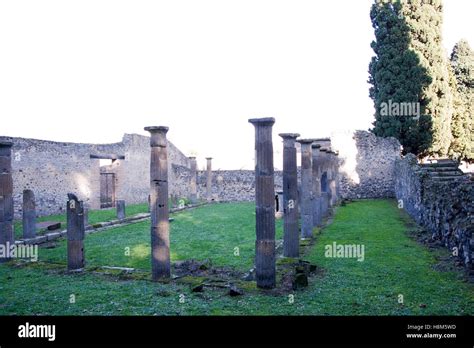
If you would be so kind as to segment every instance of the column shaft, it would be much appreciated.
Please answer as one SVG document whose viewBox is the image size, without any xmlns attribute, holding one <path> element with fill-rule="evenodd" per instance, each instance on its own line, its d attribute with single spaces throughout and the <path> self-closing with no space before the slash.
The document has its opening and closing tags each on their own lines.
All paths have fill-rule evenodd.
<svg viewBox="0 0 474 348">
<path fill-rule="evenodd" d="M 301 234 L 302 238 L 311 238 L 312 236 L 313 223 L 312 204 L 312 149 L 311 145 L 313 141 L 308 139 L 298 140 L 301 145 L 301 219 Z"/>
<path fill-rule="evenodd" d="M 283 139 L 283 201 L 284 223 L 284 231 L 283 252 L 285 257 L 299 257 L 299 238 L 298 215 L 298 193 L 297 170 L 297 153 L 295 145 L 295 141 L 299 134 L 293 134 L 285 133 L 280 135 Z"/>
<path fill-rule="evenodd" d="M 12 176 L 11 153 L 12 143 L 8 142 L 0 142 L 0 243 L 5 249 L 14 244 L 13 215 L 14 215 L 13 198 L 13 181 Z M 8 258 L 0 258 L 0 263 L 10 260 Z"/>
<path fill-rule="evenodd" d="M 257 286 L 261 288 L 271 288 L 275 287 L 276 280 L 275 259 L 275 201 L 274 178 L 272 131 L 272 127 L 274 123 L 274 118 L 263 118 L 261 119 L 251 119 L 248 121 L 255 126 L 255 183 L 256 215 L 256 274 Z"/>
<path fill-rule="evenodd" d="M 165 127 L 146 127 L 145 129 L 151 133 L 150 140 L 151 153 L 150 168 L 150 192 L 151 214 L 151 252 L 152 278 L 154 282 L 161 279 L 167 279 L 171 277 L 170 250 L 169 232 L 168 179 L 168 164 L 167 141 L 166 134 L 169 128 Z"/>
</svg>

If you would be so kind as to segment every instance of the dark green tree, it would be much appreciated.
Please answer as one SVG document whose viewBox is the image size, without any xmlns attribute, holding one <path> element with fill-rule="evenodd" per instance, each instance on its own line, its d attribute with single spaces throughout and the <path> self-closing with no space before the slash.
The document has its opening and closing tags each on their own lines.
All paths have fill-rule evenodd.
<svg viewBox="0 0 474 348">
<path fill-rule="evenodd" d="M 451 142 L 451 131 L 450 127 L 453 110 L 453 102 L 451 90 L 449 83 L 450 78 L 449 73 L 449 63 L 444 51 L 442 44 L 442 18 L 443 8 L 441 0 L 403 0 L 403 15 L 410 30 L 410 48 L 417 53 L 420 58 L 421 65 L 427 69 L 427 72 L 431 79 L 431 83 L 424 89 L 421 97 L 426 103 L 425 113 L 431 116 L 432 120 L 432 143 L 428 151 L 429 155 L 446 156 Z"/>
<path fill-rule="evenodd" d="M 431 118 L 424 116 L 418 118 L 407 116 L 387 115 L 382 111 L 382 106 L 390 102 L 397 103 L 420 103 L 420 112 L 423 116 L 427 101 L 422 98 L 423 90 L 432 82 L 425 68 L 421 66 L 419 57 L 410 47 L 410 31 L 403 17 L 401 1 L 376 0 L 372 6 L 370 15 L 375 35 L 375 41 L 372 42 L 371 46 L 375 53 L 369 66 L 369 83 L 372 85 L 368 93 L 374 102 L 375 110 L 375 120 L 372 132 L 378 136 L 387 137 L 392 136 L 398 139 L 403 146 L 405 153 L 411 152 L 417 154 L 427 151 L 431 143 Z"/>
<path fill-rule="evenodd" d="M 451 56 L 452 78 L 452 89 L 455 94 L 454 103 L 455 108 L 451 124 L 451 128 L 453 140 L 450 147 L 450 155 L 463 160 L 474 161 L 474 65 L 474 53 L 466 40 L 460 40 L 454 47 Z"/>
<path fill-rule="evenodd" d="M 451 131 L 450 127 L 453 109 L 453 102 L 449 82 L 449 65 L 443 50 L 441 40 L 442 8 L 441 0 L 375 0 L 371 10 L 371 17 L 376 39 L 372 44 L 375 54 L 369 67 L 371 89 L 369 94 L 374 101 L 376 111 L 373 132 L 380 136 L 395 136 L 404 147 L 404 152 L 411 152 L 421 156 L 428 155 L 443 156 L 447 154 L 451 139 Z M 400 103 L 419 103 L 421 116 L 418 118 L 402 116 L 384 116 L 381 112 L 381 104 L 390 101 Z"/>
</svg>

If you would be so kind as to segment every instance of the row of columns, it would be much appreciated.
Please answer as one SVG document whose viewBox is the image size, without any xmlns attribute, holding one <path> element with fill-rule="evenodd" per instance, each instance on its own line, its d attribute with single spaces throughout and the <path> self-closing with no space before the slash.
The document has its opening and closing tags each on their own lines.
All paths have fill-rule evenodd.
<svg viewBox="0 0 474 348">
<path fill-rule="evenodd" d="M 339 191 L 338 187 L 338 166 L 337 153 L 331 151 L 329 146 L 322 147 L 330 139 L 297 139 L 300 135 L 296 133 L 281 133 L 280 136 L 283 140 L 283 200 L 284 233 L 283 252 L 285 257 L 299 257 L 299 238 L 311 238 L 314 226 L 320 226 L 330 207 L 337 203 Z M 272 132 L 272 127 L 275 121 L 273 118 L 248 119 L 255 128 L 255 149 L 256 153 L 255 166 L 256 233 L 256 274 L 257 286 L 261 288 L 273 288 L 275 284 L 275 203 Z M 298 193 L 296 141 L 301 145 L 301 185 Z M 301 234 L 298 228 L 298 205 L 300 210 L 301 228 Z"/>
<path fill-rule="evenodd" d="M 301 204 L 302 238 L 312 237 L 312 228 L 320 223 L 326 207 L 335 204 L 337 199 L 336 177 L 337 173 L 334 158 L 335 153 L 314 143 L 317 139 L 303 139 L 298 141 L 301 145 L 301 160 L 302 164 L 300 197 L 298 191 L 295 141 L 300 134 L 283 133 L 284 155 L 283 183 L 284 239 L 284 256 L 298 257 L 299 253 L 298 204 Z M 255 144 L 256 236 L 255 253 L 257 286 L 261 288 L 273 288 L 276 282 L 275 261 L 275 203 L 272 128 L 275 121 L 272 117 L 248 120 L 255 126 Z M 169 127 L 145 127 L 150 134 L 150 159 L 151 259 L 153 280 L 169 279 L 171 275 L 169 229 L 168 186 L 168 152 L 166 135 Z M 13 187 L 11 171 L 11 143 L 0 143 L 0 243 L 13 242 Z M 69 194 L 67 209 L 68 233 L 68 268 L 76 269 L 84 267 L 84 205 L 75 195 Z M 207 195 L 209 199 L 212 177 L 211 158 L 207 158 Z M 191 163 L 191 168 L 196 168 L 195 159 Z M 198 197 L 193 195 L 193 181 L 191 177 L 192 197 Z"/>
<path fill-rule="evenodd" d="M 188 158 L 190 162 L 190 194 L 189 198 L 191 203 L 195 205 L 198 201 L 197 194 L 197 164 L 196 157 L 192 156 Z M 206 168 L 206 200 L 211 201 L 212 199 L 212 157 L 207 157 L 206 160 L 207 165 Z"/>
</svg>

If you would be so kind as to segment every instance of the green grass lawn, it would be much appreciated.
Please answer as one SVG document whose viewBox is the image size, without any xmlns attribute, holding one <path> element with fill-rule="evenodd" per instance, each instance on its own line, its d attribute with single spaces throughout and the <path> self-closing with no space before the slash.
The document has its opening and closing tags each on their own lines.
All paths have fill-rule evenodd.
<svg viewBox="0 0 474 348">
<path fill-rule="evenodd" d="M 447 250 L 431 251 L 409 238 L 406 233 L 408 217 L 390 200 L 366 200 L 339 207 L 332 223 L 316 236 L 316 244 L 305 257 L 324 271 L 311 279 L 309 287 L 294 293 L 294 303 L 290 303 L 288 294 L 270 295 L 263 291 L 247 291 L 245 296 L 230 298 L 223 289 L 205 289 L 204 293 L 192 293 L 188 285 L 173 282 L 169 284 L 156 283 L 146 280 L 123 280 L 87 272 L 80 274 L 65 274 L 66 253 L 64 240 L 54 249 L 40 249 L 39 259 L 46 262 L 23 267 L 7 264 L 0 265 L 0 314 L 104 315 L 347 315 L 474 315 L 474 286 L 464 281 L 458 272 L 436 270 L 437 257 L 446 256 Z M 196 259 L 201 260 L 210 259 L 215 266 L 230 266 L 244 272 L 252 266 L 255 240 L 254 221 L 254 205 L 249 203 L 233 203 L 206 206 L 174 214 L 175 221 L 171 225 L 171 248 L 173 260 Z M 85 248 L 88 267 L 103 265 L 112 266 L 127 266 L 149 271 L 149 221 L 125 226 L 86 236 Z M 364 244 L 366 257 L 362 263 L 348 258 L 328 258 L 324 257 L 325 245 L 334 243 Z M 277 239 L 282 237 L 281 219 L 277 224 Z M 125 256 L 125 247 L 130 247 L 131 256 Z M 234 247 L 239 247 L 240 256 L 234 256 Z M 403 295 L 404 304 L 398 303 L 399 295 Z M 185 303 L 179 303 L 180 295 L 184 295 Z M 70 303 L 71 294 L 75 296 L 75 303 Z"/>
<path fill-rule="evenodd" d="M 247 271 L 252 267 L 254 254 L 255 236 L 254 228 L 255 220 L 255 206 L 250 203 L 222 204 L 209 205 L 177 213 L 170 215 L 175 219 L 171 224 L 171 261 L 191 259 L 202 260 L 211 260 L 213 265 L 220 266 L 231 266 L 241 271 Z M 116 266 L 137 268 L 149 271 L 151 267 L 150 260 L 150 221 L 142 222 L 115 228 L 99 233 L 88 235 L 85 241 L 85 252 L 88 267 L 103 266 Z M 55 249 L 40 249 L 38 259 L 49 262 L 66 264 L 66 242 L 62 241 Z M 277 238 L 282 238 L 282 220 L 277 220 Z M 239 256 L 234 255 L 234 248 L 238 248 Z"/>
<path fill-rule="evenodd" d="M 90 210 L 88 215 L 89 219 L 89 223 L 91 225 L 96 223 L 110 221 L 116 219 L 116 208 L 109 208 L 111 209 Z M 126 205 L 126 215 L 127 217 L 135 215 L 139 213 L 144 213 L 148 212 L 148 203 L 142 204 Z M 62 225 L 61 229 L 66 229 L 66 214 L 58 214 L 56 215 L 51 215 L 37 218 L 37 222 L 52 221 L 61 222 Z M 22 221 L 17 219 L 14 223 L 15 238 L 18 239 L 22 237 L 23 230 L 22 227 Z M 38 235 L 44 234 L 45 230 L 36 231 Z"/>
</svg>

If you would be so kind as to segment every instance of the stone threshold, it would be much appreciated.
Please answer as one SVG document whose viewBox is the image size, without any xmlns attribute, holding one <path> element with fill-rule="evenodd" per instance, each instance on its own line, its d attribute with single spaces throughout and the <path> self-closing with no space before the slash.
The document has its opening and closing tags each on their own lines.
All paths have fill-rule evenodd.
<svg viewBox="0 0 474 348">
<path fill-rule="evenodd" d="M 110 229 L 110 228 L 124 226 L 144 221 L 150 218 L 150 213 L 140 213 L 133 216 L 120 220 L 114 220 L 103 222 L 97 223 L 90 225 L 86 226 L 85 231 L 86 234 L 90 234 L 99 232 Z M 57 239 L 63 237 L 67 237 L 67 229 L 57 232 L 53 232 L 38 236 L 34 238 L 16 240 L 15 243 L 17 245 L 27 244 L 28 245 L 33 245 L 46 243 Z M 179 208 L 174 208 L 170 209 L 170 213 L 173 213 L 185 210 L 191 209 L 210 204 L 217 203 L 219 202 L 204 202 L 200 203 L 189 205 Z M 171 217 L 169 221 L 174 221 Z"/>
</svg>

